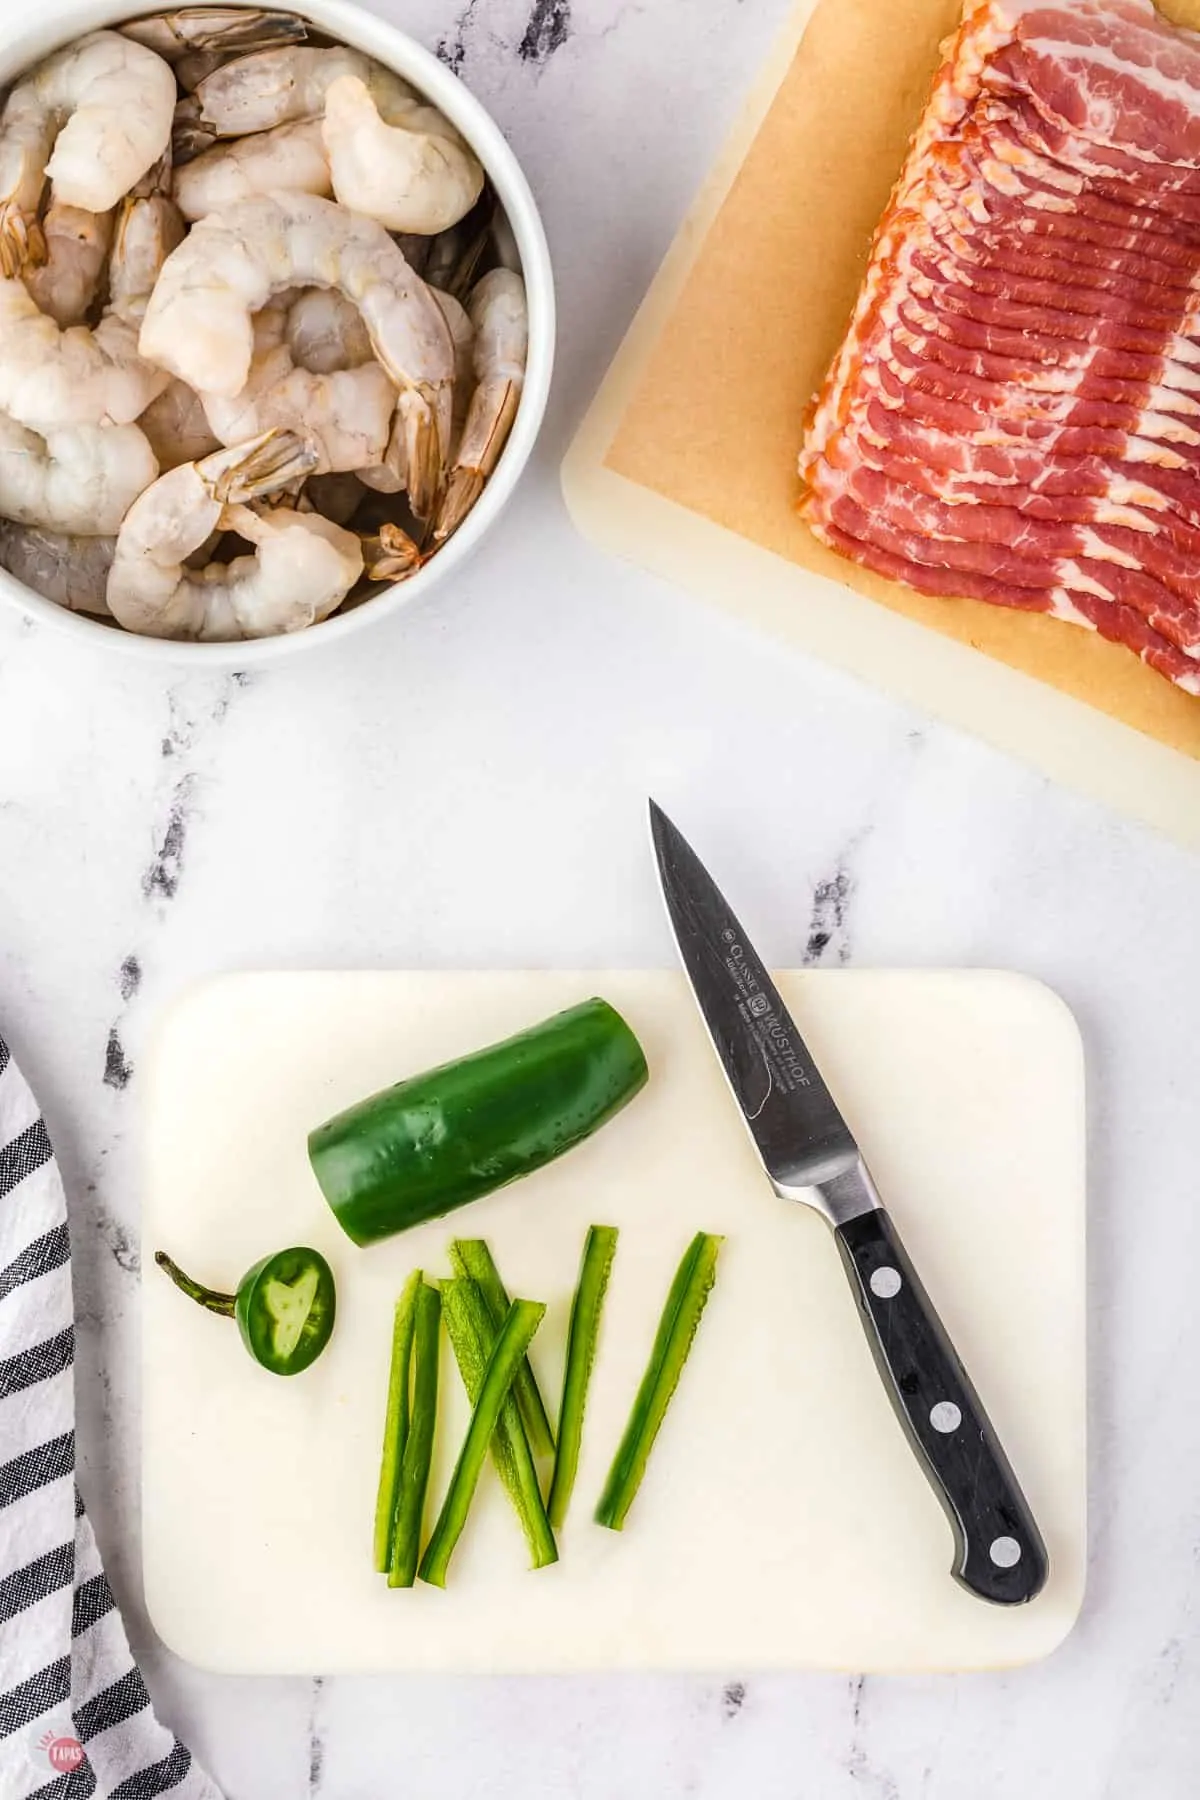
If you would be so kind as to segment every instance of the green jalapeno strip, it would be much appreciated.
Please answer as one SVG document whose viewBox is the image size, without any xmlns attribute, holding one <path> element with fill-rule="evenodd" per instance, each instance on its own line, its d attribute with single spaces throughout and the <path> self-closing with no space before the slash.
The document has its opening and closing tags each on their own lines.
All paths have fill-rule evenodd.
<svg viewBox="0 0 1200 1800">
<path fill-rule="evenodd" d="M 587 1394 L 596 1351 L 600 1320 L 619 1235 L 615 1227 L 592 1225 L 587 1233 L 580 1271 L 571 1310 L 558 1429 L 558 1446 L 548 1504 L 550 1523 L 557 1532 L 563 1526 L 576 1478 Z"/>
<path fill-rule="evenodd" d="M 659 1324 L 651 1355 L 595 1514 L 598 1524 L 620 1531 L 643 1478 L 650 1453 L 678 1383 L 715 1278 L 717 1257 L 724 1238 L 700 1232 L 693 1238 L 674 1277 Z"/>
<path fill-rule="evenodd" d="M 482 1467 L 516 1372 L 546 1311 L 540 1303 L 514 1299 L 489 1356 L 471 1419 L 443 1504 L 419 1568 L 420 1579 L 443 1588 L 449 1562 L 464 1527 Z"/>
<path fill-rule="evenodd" d="M 487 1243 L 480 1239 L 456 1239 L 450 1244 L 449 1259 L 456 1275 L 470 1278 L 477 1284 L 490 1317 L 493 1333 L 499 1330 L 510 1304 L 509 1297 Z M 521 1365 L 514 1382 L 513 1395 L 521 1414 L 530 1448 L 535 1455 L 552 1456 L 555 1450 L 554 1434 L 528 1356 Z"/>
<path fill-rule="evenodd" d="M 504 1402 L 490 1447 L 494 1464 L 517 1514 L 529 1546 L 534 1569 L 555 1563 L 558 1553 L 542 1499 L 536 1469 L 515 1400 L 515 1392 Z M 442 1284 L 443 1310 L 451 1345 L 471 1404 L 478 1402 L 490 1354 L 497 1335 L 479 1286 L 470 1278 L 461 1277 Z"/>
</svg>

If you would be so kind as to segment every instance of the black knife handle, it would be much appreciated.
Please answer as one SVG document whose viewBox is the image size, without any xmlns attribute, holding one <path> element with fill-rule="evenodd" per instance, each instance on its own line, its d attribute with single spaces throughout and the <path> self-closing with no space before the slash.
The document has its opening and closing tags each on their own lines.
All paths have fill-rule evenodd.
<svg viewBox="0 0 1200 1800">
<path fill-rule="evenodd" d="M 956 1546 L 954 1577 L 974 1595 L 1003 1606 L 1028 1602 L 1042 1589 L 1048 1573 L 1048 1555 L 1027 1503 L 981 1403 L 885 1209 L 880 1207 L 843 1222 L 834 1233 L 856 1295 L 870 1346 L 899 1419 L 949 1519 Z"/>
</svg>

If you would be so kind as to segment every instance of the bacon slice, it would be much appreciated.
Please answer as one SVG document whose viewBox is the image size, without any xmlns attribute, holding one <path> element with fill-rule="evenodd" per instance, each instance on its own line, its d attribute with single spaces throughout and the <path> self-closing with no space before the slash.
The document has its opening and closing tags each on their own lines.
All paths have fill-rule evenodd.
<svg viewBox="0 0 1200 1800">
<path fill-rule="evenodd" d="M 1148 0 L 980 0 L 948 43 L 928 104 L 876 237 L 849 330 L 809 411 L 800 463 L 803 514 L 816 534 L 841 554 L 930 595 L 967 596 L 1069 620 L 1124 645 L 1187 692 L 1200 694 L 1200 35 L 1171 26 Z"/>
</svg>

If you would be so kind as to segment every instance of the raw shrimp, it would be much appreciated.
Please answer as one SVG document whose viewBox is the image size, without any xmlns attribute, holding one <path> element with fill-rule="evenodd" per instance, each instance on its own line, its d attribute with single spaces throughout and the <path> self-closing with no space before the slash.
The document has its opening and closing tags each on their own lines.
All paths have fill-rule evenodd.
<svg viewBox="0 0 1200 1800">
<path fill-rule="evenodd" d="M 522 267 L 519 251 L 512 226 L 506 214 L 497 207 L 491 222 L 490 231 L 496 262 L 502 267 L 519 274 Z"/>
<path fill-rule="evenodd" d="M 515 417 L 524 381 L 528 336 L 527 301 L 522 277 L 500 267 L 486 274 L 473 290 L 468 310 L 475 332 L 473 361 L 477 384 L 471 398 L 464 429 L 455 454 L 451 475 L 438 510 L 434 538 L 441 543 L 452 534 L 477 500 L 485 482 L 494 469 Z"/>
<path fill-rule="evenodd" d="M 455 353 L 451 449 L 463 427 L 470 401 L 470 384 L 474 370 L 473 361 L 474 328 L 466 309 L 449 294 L 430 289 L 450 329 Z M 381 464 L 359 468 L 359 480 L 379 493 L 395 493 L 405 489 L 407 477 L 404 440 L 401 429 L 393 428 Z"/>
<path fill-rule="evenodd" d="M 148 301 L 168 256 L 183 239 L 186 229 L 178 206 L 165 192 L 158 191 L 127 197 L 119 208 L 109 269 L 109 310 L 130 326 L 140 326 Z"/>
<path fill-rule="evenodd" d="M 0 565 L 42 597 L 66 609 L 102 616 L 109 615 L 105 589 L 116 543 L 115 536 L 77 536 L 0 520 Z"/>
<path fill-rule="evenodd" d="M 239 203 L 221 216 L 200 220 L 166 262 L 146 313 L 139 342 L 140 353 L 207 394 L 235 398 L 247 382 L 253 350 L 252 316 L 282 289 L 311 285 L 335 288 L 360 309 L 376 359 L 398 390 L 413 510 L 431 507 L 441 484 L 450 446 L 454 357 L 452 340 L 441 309 L 381 225 L 315 196 L 279 192 Z"/>
<path fill-rule="evenodd" d="M 282 188 L 327 196 L 332 192 L 330 171 L 319 120 L 301 120 L 214 146 L 175 170 L 173 185 L 174 197 L 185 218 L 194 221 L 251 196 Z"/>
<path fill-rule="evenodd" d="M 52 201 L 41 224 L 47 258 L 39 266 L 26 266 L 23 277 L 27 289 L 41 311 L 62 327 L 82 323 L 96 296 L 112 236 L 114 215 L 109 211 L 96 213 Z"/>
<path fill-rule="evenodd" d="M 474 369 L 475 326 L 466 308 L 452 294 L 433 289 L 434 298 L 443 314 L 451 334 L 455 356 L 453 420 L 456 435 L 464 425 L 470 401 L 470 384 Z"/>
<path fill-rule="evenodd" d="M 147 47 L 173 65 L 195 52 L 240 54 L 282 44 L 302 42 L 307 35 L 306 22 L 293 13 L 233 7 L 197 6 L 129 21 L 117 27 L 121 34 Z"/>
<path fill-rule="evenodd" d="M 167 385 L 168 375 L 138 355 L 136 329 L 109 310 L 94 330 L 78 325 L 61 331 L 53 319 L 41 312 L 21 280 L 0 280 L 0 409 L 23 424 L 37 428 L 89 423 L 131 424 Z"/>
<path fill-rule="evenodd" d="M 35 219 L 46 177 L 52 181 L 54 201 L 101 213 L 112 209 L 162 153 L 170 140 L 176 97 L 175 79 L 165 61 L 143 46 L 113 31 L 96 31 L 76 41 L 43 61 L 12 88 L 0 124 L 0 271 L 9 275 L 40 256 L 40 233 Z"/>
<path fill-rule="evenodd" d="M 372 359 L 371 341 L 358 309 L 336 289 L 310 288 L 301 290 L 291 299 L 287 309 L 286 340 L 295 363 L 319 375 L 354 368 Z"/>
<path fill-rule="evenodd" d="M 159 479 L 134 504 L 121 527 L 106 593 L 113 615 L 127 628 L 147 635 L 180 639 L 233 640 L 301 629 L 333 612 L 362 572 L 362 555 L 357 538 L 315 513 L 302 514 L 282 507 L 259 514 L 244 502 L 284 485 L 311 467 L 310 452 L 290 433 L 270 432 L 248 443 L 222 450 L 198 463 L 184 464 Z M 234 531 L 256 547 L 256 555 L 193 570 L 185 561 L 216 529 Z"/>
<path fill-rule="evenodd" d="M 330 84 L 343 75 L 358 76 L 385 109 L 415 103 L 414 90 L 390 71 L 347 45 L 326 48 L 290 46 L 262 51 L 228 63 L 201 81 L 193 94 L 178 104 L 175 115 L 176 139 L 186 148 L 200 148 L 206 141 L 261 132 L 289 122 L 321 117 Z"/>
<path fill-rule="evenodd" d="M 263 308 L 254 319 L 254 352 L 246 383 L 235 398 L 201 394 L 210 427 L 221 442 L 232 446 L 273 427 L 289 430 L 310 444 L 315 454 L 314 473 L 351 471 L 379 462 L 386 447 L 398 395 L 390 379 L 374 359 L 354 368 L 318 374 L 295 364 L 286 339 L 287 307 L 277 304 Z"/>
<path fill-rule="evenodd" d="M 209 424 L 201 398 L 184 382 L 174 379 L 140 416 L 137 422 L 149 441 L 161 471 L 165 472 L 187 462 L 200 460 L 221 447 Z"/>
<path fill-rule="evenodd" d="M 447 119 L 437 109 L 415 101 L 382 117 L 379 105 L 364 81 L 349 73 L 332 82 L 326 92 L 322 130 L 336 198 L 354 211 L 376 219 L 393 231 L 435 234 L 455 224 L 469 212 L 483 189 L 483 168 Z"/>
<path fill-rule="evenodd" d="M 0 515 L 18 524 L 37 526 L 74 535 L 114 535 L 132 502 L 156 478 L 158 467 L 148 441 L 136 424 L 110 427 L 80 425 L 37 433 L 0 414 Z"/>
</svg>

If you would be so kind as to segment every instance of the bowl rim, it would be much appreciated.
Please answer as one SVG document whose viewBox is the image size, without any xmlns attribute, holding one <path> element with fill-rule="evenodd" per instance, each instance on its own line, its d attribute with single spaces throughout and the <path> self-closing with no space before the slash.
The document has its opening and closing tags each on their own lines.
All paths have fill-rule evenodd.
<svg viewBox="0 0 1200 1800">
<path fill-rule="evenodd" d="M 455 73 L 409 34 L 350 0 L 284 0 L 290 8 L 319 29 L 391 67 L 445 113 L 479 157 L 496 190 L 516 239 L 529 306 L 529 344 L 525 379 L 516 418 L 496 468 L 463 524 L 431 561 L 415 575 L 345 612 L 296 632 L 220 642 L 156 638 L 126 631 L 47 601 L 0 567 L 0 599 L 35 621 L 98 648 L 159 663 L 241 669 L 340 642 L 370 623 L 382 621 L 420 600 L 437 583 L 445 580 L 471 555 L 509 501 L 533 449 L 545 414 L 555 353 L 556 311 L 553 272 L 544 226 L 524 172 L 495 120 Z M 0 86 L 75 36 L 147 15 L 158 9 L 126 0 L 54 0 L 34 19 L 7 35 L 0 49 Z M 231 4 L 249 8 L 249 0 L 231 0 Z"/>
</svg>

